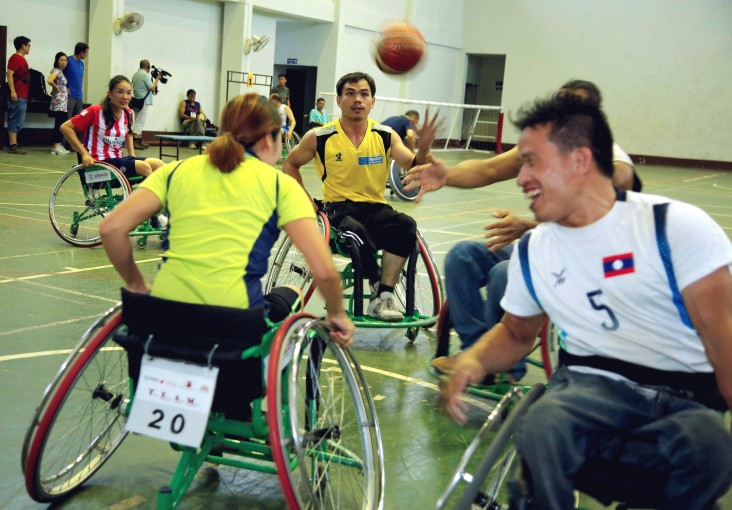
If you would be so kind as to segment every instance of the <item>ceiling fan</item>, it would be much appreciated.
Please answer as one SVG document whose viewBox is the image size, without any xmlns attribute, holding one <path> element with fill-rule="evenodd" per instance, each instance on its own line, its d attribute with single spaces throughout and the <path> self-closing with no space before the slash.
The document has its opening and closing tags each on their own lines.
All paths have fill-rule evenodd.
<svg viewBox="0 0 732 510">
<path fill-rule="evenodd" d="M 144 22 L 144 17 L 141 13 L 135 12 L 131 12 L 129 13 L 125 13 L 122 17 L 118 18 L 114 21 L 114 31 L 115 35 L 119 35 L 123 32 L 132 32 L 140 28 Z"/>
<path fill-rule="evenodd" d="M 269 40 L 269 35 L 258 36 L 254 35 L 252 37 L 245 40 L 244 45 L 244 54 L 249 54 L 252 50 L 255 52 L 261 51 L 265 47 Z"/>
</svg>

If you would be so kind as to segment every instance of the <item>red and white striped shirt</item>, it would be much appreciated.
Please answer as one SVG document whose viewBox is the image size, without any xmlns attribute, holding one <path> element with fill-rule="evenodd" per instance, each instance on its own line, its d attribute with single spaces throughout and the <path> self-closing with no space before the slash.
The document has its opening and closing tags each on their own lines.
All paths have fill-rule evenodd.
<svg viewBox="0 0 732 510">
<path fill-rule="evenodd" d="M 113 158 L 123 158 L 123 151 L 129 131 L 128 118 L 126 114 L 121 115 L 110 129 L 106 124 L 101 105 L 92 105 L 70 120 L 78 131 L 85 133 L 84 144 L 90 155 L 97 161 L 103 161 Z"/>
</svg>

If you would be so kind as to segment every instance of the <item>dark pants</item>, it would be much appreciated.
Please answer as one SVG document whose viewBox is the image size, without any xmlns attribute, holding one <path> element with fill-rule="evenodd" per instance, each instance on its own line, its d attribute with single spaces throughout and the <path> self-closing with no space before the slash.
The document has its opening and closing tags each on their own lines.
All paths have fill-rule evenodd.
<svg viewBox="0 0 732 510">
<path fill-rule="evenodd" d="M 407 258 L 413 252 L 416 241 L 416 222 L 410 216 L 396 211 L 388 204 L 346 201 L 325 203 L 324 207 L 332 226 L 338 229 L 345 230 L 353 233 L 359 247 L 363 276 L 373 280 L 378 274 L 378 267 L 374 254 L 379 249 L 401 257 Z"/>
<path fill-rule="evenodd" d="M 52 136 L 53 143 L 62 143 L 64 140 L 64 138 L 60 131 L 60 127 L 67 119 L 67 111 L 53 111 L 54 125 L 53 129 Z"/>
</svg>

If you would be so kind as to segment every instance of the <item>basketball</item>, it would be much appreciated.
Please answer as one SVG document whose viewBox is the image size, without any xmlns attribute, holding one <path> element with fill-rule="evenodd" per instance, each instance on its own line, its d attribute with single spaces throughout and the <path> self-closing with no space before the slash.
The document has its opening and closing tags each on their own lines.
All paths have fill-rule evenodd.
<svg viewBox="0 0 732 510">
<path fill-rule="evenodd" d="M 401 74 L 412 70 L 420 61 L 425 51 L 426 44 L 424 38 L 418 29 L 409 23 L 401 21 L 389 24 L 381 32 L 376 42 L 375 53 L 375 60 L 378 68 L 388 74 Z"/>
</svg>

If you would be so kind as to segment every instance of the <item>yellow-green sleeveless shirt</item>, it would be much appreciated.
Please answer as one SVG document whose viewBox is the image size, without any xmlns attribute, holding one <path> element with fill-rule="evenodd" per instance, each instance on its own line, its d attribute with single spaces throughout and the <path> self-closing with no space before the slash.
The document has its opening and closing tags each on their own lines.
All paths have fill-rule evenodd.
<svg viewBox="0 0 732 510">
<path fill-rule="evenodd" d="M 315 131 L 317 143 L 315 163 L 317 172 L 323 183 L 323 201 L 328 202 L 341 202 L 347 200 L 358 202 L 387 203 L 384 196 L 386 182 L 391 162 L 391 128 L 382 125 L 369 118 L 365 137 L 356 149 L 343 131 L 339 119 L 329 123 Z"/>
</svg>

